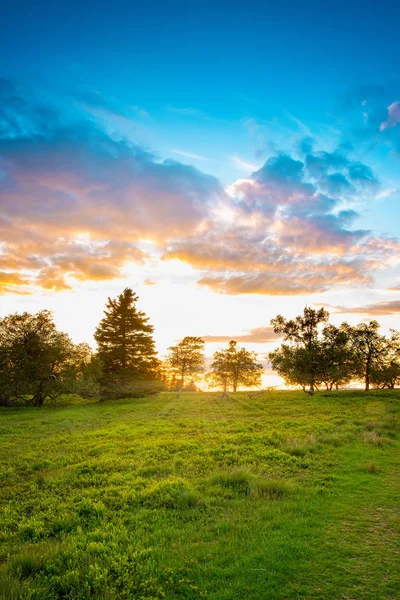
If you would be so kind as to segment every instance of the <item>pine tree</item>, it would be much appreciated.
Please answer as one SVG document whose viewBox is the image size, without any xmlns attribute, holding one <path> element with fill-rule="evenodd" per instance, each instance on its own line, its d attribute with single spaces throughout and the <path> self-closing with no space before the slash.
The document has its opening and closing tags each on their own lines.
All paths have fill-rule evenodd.
<svg viewBox="0 0 400 600">
<path fill-rule="evenodd" d="M 104 313 L 105 315 L 98 325 L 94 337 L 98 345 L 98 354 L 102 364 L 103 375 L 112 376 L 117 379 L 121 377 L 132 377 L 150 379 L 154 378 L 158 364 L 153 336 L 153 326 L 149 324 L 149 318 L 135 307 L 138 297 L 130 288 L 126 288 L 116 299 L 109 298 Z"/>
</svg>

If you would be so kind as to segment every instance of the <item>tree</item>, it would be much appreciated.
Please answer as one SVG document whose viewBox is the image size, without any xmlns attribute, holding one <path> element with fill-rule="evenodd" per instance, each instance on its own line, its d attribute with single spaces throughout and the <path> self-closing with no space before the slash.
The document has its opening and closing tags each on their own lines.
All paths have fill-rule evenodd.
<svg viewBox="0 0 400 600">
<path fill-rule="evenodd" d="M 154 377 L 158 364 L 156 356 L 155 344 L 152 336 L 153 328 L 149 323 L 149 318 L 135 307 L 138 297 L 131 289 L 127 288 L 115 299 L 109 298 L 104 313 L 105 315 L 96 329 L 94 337 L 98 345 L 98 355 L 102 363 L 103 374 L 115 376 L 128 374 L 140 377 Z"/>
<path fill-rule="evenodd" d="M 185 377 L 191 377 L 192 383 L 198 375 L 204 371 L 204 341 L 202 338 L 193 336 L 186 336 L 176 345 L 168 348 L 168 352 L 166 360 L 166 364 L 169 368 L 171 372 L 171 376 L 172 380 L 179 380 L 180 389 L 184 389 L 185 385 Z"/>
<path fill-rule="evenodd" d="M 287 345 L 281 357 L 279 349 L 269 354 L 269 358 L 273 366 L 285 378 L 285 368 L 289 369 L 288 374 L 291 373 L 290 377 L 293 377 L 296 372 L 301 373 L 301 379 L 297 383 L 300 385 L 309 387 L 309 393 L 313 394 L 319 378 L 320 365 L 319 354 L 320 350 L 319 337 L 319 326 L 327 321 L 329 317 L 329 313 L 323 308 L 316 310 L 305 306 L 303 314 L 291 320 L 286 320 L 281 314 L 271 320 L 271 324 L 276 334 L 283 335 L 283 340 L 291 342 L 300 352 L 288 352 Z M 292 368 L 287 360 L 290 356 L 295 357 L 297 362 L 296 368 Z M 307 379 L 304 383 L 304 377 Z"/>
<path fill-rule="evenodd" d="M 158 392 L 161 388 L 158 373 L 159 361 L 156 356 L 155 344 L 152 336 L 153 328 L 144 312 L 138 310 L 136 304 L 138 297 L 130 288 L 126 288 L 116 299 L 109 298 L 104 312 L 104 316 L 96 329 L 94 337 L 98 345 L 97 355 L 101 371 L 100 384 L 102 398 L 134 397 Z"/>
<path fill-rule="evenodd" d="M 68 335 L 58 331 L 49 311 L 44 310 L 33 315 L 26 312 L 22 314 L 14 313 L 0 320 L 0 403 L 7 404 L 29 403 L 41 407 L 47 398 L 54 400 L 62 393 L 70 391 L 71 382 L 78 378 L 84 367 L 84 363 L 89 360 L 90 348 L 85 344 L 74 346 Z"/>
<path fill-rule="evenodd" d="M 282 344 L 279 348 L 274 351 L 269 353 L 268 357 L 271 363 L 272 368 L 284 379 L 286 385 L 293 386 L 300 386 L 306 392 L 307 388 L 310 384 L 310 371 L 312 367 L 312 363 L 316 360 L 307 349 L 296 345 Z M 315 372 L 314 374 L 314 388 L 317 384 Z"/>
<path fill-rule="evenodd" d="M 344 326 L 337 327 L 329 323 L 322 331 L 322 338 L 319 347 L 319 354 L 317 358 L 319 378 L 324 383 L 327 390 L 331 391 L 335 385 L 337 390 L 339 386 L 347 384 L 351 381 L 354 371 L 354 353 L 351 347 L 349 334 Z"/>
<path fill-rule="evenodd" d="M 261 384 L 261 375 L 263 370 L 263 366 L 257 362 L 257 353 L 248 351 L 244 348 L 237 349 L 237 341 L 231 340 L 227 349 L 218 351 L 214 353 L 211 374 L 207 377 L 213 384 L 222 385 L 225 394 L 228 386 L 232 387 L 233 392 L 236 392 L 239 386 L 253 387 Z"/>
<path fill-rule="evenodd" d="M 355 327 L 343 322 L 342 326 L 349 336 L 351 346 L 354 352 L 355 361 L 354 364 L 354 375 L 358 378 L 364 380 L 365 386 L 365 391 L 369 391 L 371 382 L 371 377 L 373 370 L 381 367 L 384 363 L 384 358 L 386 343 L 385 337 L 379 334 L 379 326 L 378 321 L 374 320 L 367 323 L 361 323 Z"/>
<path fill-rule="evenodd" d="M 379 363 L 372 366 L 370 377 L 370 381 L 373 386 L 382 389 L 386 388 L 393 389 L 400 384 L 400 332 L 391 329 L 391 338 L 386 338 L 384 348 Z"/>
</svg>

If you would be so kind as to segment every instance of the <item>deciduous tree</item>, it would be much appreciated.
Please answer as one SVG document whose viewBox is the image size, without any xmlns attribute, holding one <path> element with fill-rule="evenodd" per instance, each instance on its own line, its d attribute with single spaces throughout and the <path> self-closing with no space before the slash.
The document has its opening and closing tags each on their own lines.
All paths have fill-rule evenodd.
<svg viewBox="0 0 400 600">
<path fill-rule="evenodd" d="M 319 378 L 320 370 L 319 358 L 320 348 L 318 336 L 319 336 L 319 326 L 327 321 L 329 317 L 329 313 L 323 308 L 316 310 L 305 306 L 303 314 L 296 317 L 295 319 L 287 320 L 281 315 L 271 320 L 271 324 L 276 334 L 283 336 L 283 340 L 291 343 L 295 348 L 303 350 L 300 352 L 289 352 L 285 349 L 281 357 L 279 349 L 269 354 L 269 358 L 273 366 L 285 379 L 285 374 L 284 369 L 290 366 L 288 360 L 290 355 L 296 359 L 296 363 L 295 368 L 289 368 L 288 375 L 292 378 L 296 372 L 301 373 L 301 381 L 296 382 L 300 385 L 304 386 L 304 376 L 307 379 L 306 384 L 309 388 L 309 393 L 313 394 Z"/>
<path fill-rule="evenodd" d="M 166 366 L 170 369 L 172 380 L 179 381 L 180 389 L 184 389 L 187 379 L 190 378 L 192 383 L 204 370 L 204 363 L 205 359 L 204 352 L 204 340 L 200 337 L 190 336 L 186 336 L 177 344 L 168 348 L 166 361 Z"/>
<path fill-rule="evenodd" d="M 263 370 L 263 366 L 257 362 L 257 353 L 248 351 L 244 348 L 237 348 L 237 341 L 231 340 L 227 349 L 215 352 L 211 368 L 212 370 L 209 379 L 212 383 L 222 385 L 225 393 L 228 386 L 232 388 L 233 392 L 236 392 L 239 386 L 244 386 L 248 388 L 254 387 L 261 384 L 261 375 Z"/>
<path fill-rule="evenodd" d="M 86 344 L 74 345 L 67 334 L 58 331 L 49 311 L 43 310 L 36 314 L 22 313 L 12 314 L 0 320 L 0 402 L 4 404 L 24 403 L 28 402 L 36 406 L 42 406 L 46 399 L 54 399 L 62 393 L 70 391 L 71 383 L 79 377 L 90 356 L 90 347 Z"/>
<path fill-rule="evenodd" d="M 386 388 L 393 389 L 400 384 L 400 332 L 391 329 L 391 334 L 390 338 L 386 338 L 383 352 L 378 363 L 373 365 L 370 378 L 371 384 L 375 387 L 383 389 Z"/>
<path fill-rule="evenodd" d="M 339 385 L 344 385 L 349 383 L 353 377 L 355 365 L 355 359 L 353 350 L 351 346 L 349 335 L 345 327 L 329 324 L 322 330 L 322 337 L 319 346 L 319 353 L 317 358 L 318 378 L 324 383 L 327 390 L 338 389 Z"/>
<path fill-rule="evenodd" d="M 355 363 L 354 374 L 356 378 L 364 380 L 365 387 L 365 391 L 370 390 L 371 379 L 371 375 L 373 371 L 384 364 L 384 358 L 386 343 L 385 337 L 379 334 L 379 323 L 375 320 L 368 323 L 361 323 L 355 326 L 352 326 L 346 323 L 341 324 L 343 328 L 348 334 L 355 359 Z"/>
</svg>

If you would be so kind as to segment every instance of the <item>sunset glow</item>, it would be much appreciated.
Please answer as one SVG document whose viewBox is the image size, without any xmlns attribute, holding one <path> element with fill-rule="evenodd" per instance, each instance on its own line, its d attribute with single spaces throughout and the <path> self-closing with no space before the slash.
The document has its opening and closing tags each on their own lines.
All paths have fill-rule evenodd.
<svg viewBox="0 0 400 600">
<path fill-rule="evenodd" d="M 232 338 L 258 353 L 266 366 L 264 382 L 273 386 L 281 381 L 268 370 L 264 355 L 278 343 L 268 334 L 269 322 L 278 312 L 292 318 L 307 306 L 326 306 L 333 323 L 364 321 L 378 316 L 384 332 L 399 326 L 400 302 L 400 92 L 398 20 L 378 9 L 352 2 L 345 23 L 340 14 L 318 15 L 320 5 L 306 2 L 298 25 L 284 20 L 291 7 L 259 7 L 259 13 L 225 5 L 232 13 L 227 22 L 224 10 L 197 15 L 195 24 L 183 6 L 158 5 L 158 9 L 116 2 L 111 22 L 93 6 L 71 7 L 47 3 L 29 7 L 21 21 L 19 2 L 13 4 L 2 25 L 0 72 L 0 314 L 52 309 L 57 325 L 77 342 L 88 341 L 94 348 L 93 334 L 107 299 L 129 285 L 139 296 L 139 307 L 149 315 L 161 357 L 172 343 L 187 335 L 205 337 L 207 357 Z M 34 11 L 42 30 L 26 27 Z M 378 11 L 384 38 L 371 26 Z M 332 40 L 340 29 L 340 51 L 332 52 Z M 241 39 L 242 23 L 248 24 L 247 38 Z M 359 24 L 359 10 L 366 12 L 364 25 Z M 60 22 L 64 23 L 65 34 L 57 35 Z M 14 40 L 21 40 L 17 57 Z M 206 41 L 201 34 L 207 24 Z"/>
</svg>

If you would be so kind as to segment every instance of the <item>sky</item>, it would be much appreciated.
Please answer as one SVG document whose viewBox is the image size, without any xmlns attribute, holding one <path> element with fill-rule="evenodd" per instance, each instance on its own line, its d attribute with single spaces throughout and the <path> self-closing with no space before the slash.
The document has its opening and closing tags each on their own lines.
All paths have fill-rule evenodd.
<svg viewBox="0 0 400 600">
<path fill-rule="evenodd" d="M 76 342 L 92 340 L 107 299 L 130 287 L 139 295 L 139 307 L 149 315 L 160 354 L 185 335 L 204 336 L 208 356 L 233 338 L 263 356 L 278 344 L 269 322 L 278 313 L 291 318 L 308 306 L 326 306 L 334 323 L 379 319 L 384 332 L 400 326 L 400 37 L 398 33 L 400 6 L 393 2 L 246 2 L 130 2 L 65 3 L 15 0 L 2 14 L 0 27 L 0 314 L 51 309 L 58 326 Z M 278 381 L 268 372 L 269 383 Z"/>
</svg>

